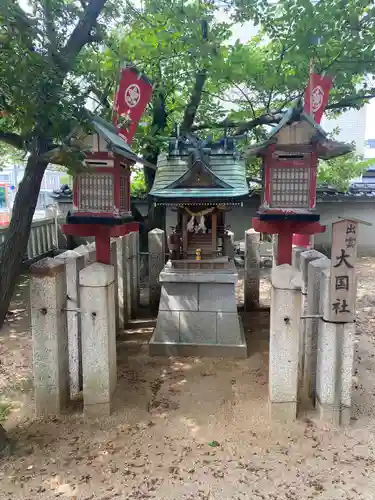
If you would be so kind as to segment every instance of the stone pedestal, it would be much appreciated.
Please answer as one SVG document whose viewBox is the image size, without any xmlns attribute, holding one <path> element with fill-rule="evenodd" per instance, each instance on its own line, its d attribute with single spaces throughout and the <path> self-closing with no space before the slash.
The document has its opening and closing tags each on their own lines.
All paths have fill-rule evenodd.
<svg viewBox="0 0 375 500">
<path fill-rule="evenodd" d="M 82 361 L 81 338 L 81 326 L 79 288 L 79 273 L 84 267 L 84 256 L 72 250 L 69 250 L 55 257 L 57 260 L 61 260 L 65 263 L 66 275 L 66 311 L 68 335 L 69 369 L 70 394 L 71 398 L 75 397 L 82 389 Z"/>
<path fill-rule="evenodd" d="M 36 413 L 40 416 L 46 416 L 60 413 L 66 406 L 69 400 L 69 366 L 68 339 L 66 319 L 66 286 L 65 263 L 48 257 L 39 261 L 31 266 L 30 296 L 33 354 L 33 367 Z"/>
<path fill-rule="evenodd" d="M 288 421 L 295 420 L 297 413 L 297 402 L 299 355 L 299 338 L 301 303 L 301 279 L 300 272 L 287 264 L 273 268 L 272 273 L 270 336 L 269 373 L 269 389 L 270 415 L 273 420 Z"/>
<path fill-rule="evenodd" d="M 115 286 L 114 267 L 100 263 L 94 263 L 81 271 L 79 276 L 80 286 L 80 296 L 82 312 L 82 345 L 84 413 L 90 415 L 109 415 L 111 411 L 111 405 L 112 397 L 116 387 L 117 374 L 116 349 L 115 295 Z"/>
<path fill-rule="evenodd" d="M 244 304 L 246 312 L 259 308 L 259 298 L 260 276 L 260 234 L 253 229 L 250 229 L 245 232 L 245 265 L 244 288 Z"/>
<path fill-rule="evenodd" d="M 247 357 L 247 348 L 240 320 L 237 312 L 235 288 L 238 277 L 235 265 L 223 257 L 221 269 L 181 269 L 174 268 L 171 261 L 167 263 L 159 277 L 162 288 L 156 327 L 149 345 L 150 355 L 181 356 Z M 221 259 L 215 259 L 211 261 L 202 260 L 200 265 L 211 267 Z"/>
</svg>

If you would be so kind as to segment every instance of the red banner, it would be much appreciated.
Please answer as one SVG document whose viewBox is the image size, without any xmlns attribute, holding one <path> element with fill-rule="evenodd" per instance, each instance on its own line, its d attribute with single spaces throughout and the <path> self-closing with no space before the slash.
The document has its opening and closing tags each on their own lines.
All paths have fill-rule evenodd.
<svg viewBox="0 0 375 500">
<path fill-rule="evenodd" d="M 310 80 L 305 92 L 304 101 L 304 111 L 312 116 L 317 123 L 320 123 L 326 107 L 328 103 L 330 90 L 333 82 L 331 78 L 313 73 L 310 75 Z"/>
<path fill-rule="evenodd" d="M 125 68 L 121 70 L 120 79 L 115 101 L 113 121 L 118 130 L 120 135 L 130 144 L 134 136 L 140 119 L 147 105 L 150 101 L 152 96 L 152 85 L 150 81 L 136 70 L 132 68 Z"/>
</svg>

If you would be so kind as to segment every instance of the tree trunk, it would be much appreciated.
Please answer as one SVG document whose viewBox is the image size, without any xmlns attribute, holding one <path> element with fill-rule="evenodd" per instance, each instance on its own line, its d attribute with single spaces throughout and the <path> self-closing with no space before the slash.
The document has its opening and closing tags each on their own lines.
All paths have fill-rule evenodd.
<svg viewBox="0 0 375 500">
<path fill-rule="evenodd" d="M 43 176 L 48 163 L 44 161 L 38 161 L 34 155 L 30 155 L 27 164 L 23 180 L 20 184 L 16 195 L 12 213 L 12 217 L 6 235 L 5 241 L 0 248 L 0 263 L 1 267 L 0 282 L 0 328 L 3 323 L 13 294 L 15 283 L 19 274 L 21 264 L 26 251 L 30 233 L 31 226 L 39 194 Z M 44 152 L 39 150 L 39 155 Z"/>
<path fill-rule="evenodd" d="M 9 450 L 10 444 L 10 442 L 7 436 L 5 429 L 0 425 L 0 457 L 7 453 L 7 450 Z"/>
</svg>

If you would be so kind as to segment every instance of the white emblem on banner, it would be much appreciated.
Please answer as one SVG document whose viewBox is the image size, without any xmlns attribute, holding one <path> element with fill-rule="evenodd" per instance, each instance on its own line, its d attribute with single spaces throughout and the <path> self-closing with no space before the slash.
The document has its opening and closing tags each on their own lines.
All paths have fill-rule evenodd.
<svg viewBox="0 0 375 500">
<path fill-rule="evenodd" d="M 313 89 L 311 98 L 312 104 L 312 109 L 313 113 L 317 112 L 323 104 L 324 92 L 321 86 L 318 86 Z"/>
<path fill-rule="evenodd" d="M 125 92 L 125 101 L 127 105 L 131 108 L 135 107 L 139 102 L 140 100 L 140 94 L 141 96 L 140 87 L 136 84 L 132 84 L 127 87 L 127 88 Z"/>
</svg>

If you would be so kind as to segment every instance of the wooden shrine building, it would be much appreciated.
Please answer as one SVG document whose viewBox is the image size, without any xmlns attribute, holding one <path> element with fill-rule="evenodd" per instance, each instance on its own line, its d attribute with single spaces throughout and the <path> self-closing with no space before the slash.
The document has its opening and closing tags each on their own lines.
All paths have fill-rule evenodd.
<svg viewBox="0 0 375 500">
<path fill-rule="evenodd" d="M 168 154 L 163 154 L 159 156 L 155 180 L 150 195 L 154 202 L 158 205 L 172 206 L 176 214 L 176 225 L 169 241 L 169 248 L 173 251 L 174 259 L 195 260 L 200 255 L 202 259 L 214 259 L 225 254 L 223 242 L 226 236 L 225 213 L 234 205 L 241 204 L 241 200 L 248 195 L 248 187 L 246 179 L 244 162 L 240 160 L 233 140 L 224 139 L 215 143 L 205 142 L 199 140 L 193 136 L 181 138 L 171 140 Z"/>
</svg>

